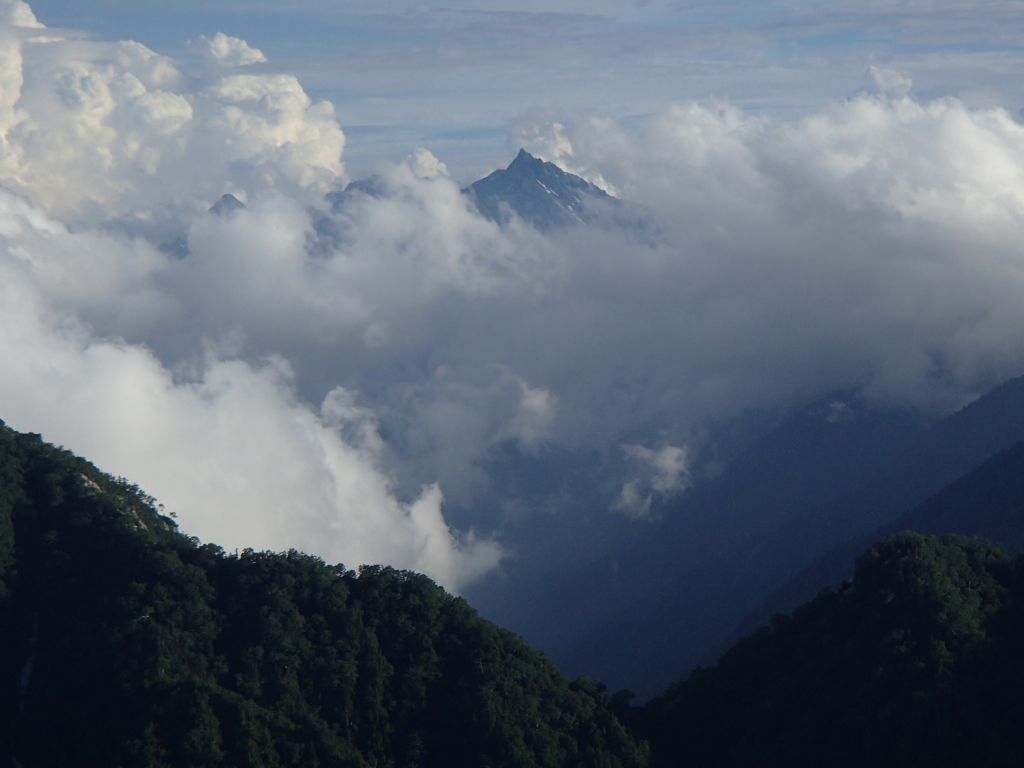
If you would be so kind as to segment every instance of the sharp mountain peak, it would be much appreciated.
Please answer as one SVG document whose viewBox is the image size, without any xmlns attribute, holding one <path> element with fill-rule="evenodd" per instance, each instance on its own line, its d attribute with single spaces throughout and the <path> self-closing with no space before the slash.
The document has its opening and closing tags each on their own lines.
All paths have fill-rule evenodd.
<svg viewBox="0 0 1024 768">
<path fill-rule="evenodd" d="M 507 223 L 514 215 L 542 231 L 585 223 L 594 219 L 594 213 L 590 210 L 595 202 L 613 200 L 607 193 L 589 182 L 531 154 L 522 148 L 507 168 L 498 170 L 462 190 L 471 197 L 482 215 L 501 224 Z"/>
</svg>

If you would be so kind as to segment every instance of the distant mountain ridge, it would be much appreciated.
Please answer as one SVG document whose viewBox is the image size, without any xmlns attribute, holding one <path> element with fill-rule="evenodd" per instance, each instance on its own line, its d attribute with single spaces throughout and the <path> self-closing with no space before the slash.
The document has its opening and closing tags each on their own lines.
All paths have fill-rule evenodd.
<svg viewBox="0 0 1024 768">
<path fill-rule="evenodd" d="M 481 215 L 500 224 L 506 222 L 513 213 L 539 230 L 546 231 L 554 228 L 588 223 L 595 219 L 595 206 L 602 204 L 614 204 L 615 199 L 595 185 L 521 149 L 509 166 L 473 183 L 463 190 L 473 201 Z"/>
<path fill-rule="evenodd" d="M 564 228 L 611 222 L 636 234 L 649 236 L 653 224 L 640 210 L 626 205 L 597 186 L 522 149 L 506 168 L 497 170 L 461 189 L 482 216 L 502 226 L 517 218 L 544 233 Z M 377 174 L 349 182 L 343 189 L 328 192 L 325 199 L 334 212 L 340 212 L 360 197 L 379 198 L 388 197 L 389 189 L 386 180 Z"/>
<path fill-rule="evenodd" d="M 852 492 L 879 475 L 920 437 L 927 424 L 920 417 L 897 410 L 873 408 L 849 392 L 836 392 L 788 415 L 742 453 L 731 460 L 719 476 L 691 489 L 664 513 L 664 519 L 631 526 L 600 556 L 573 573 L 540 570 L 530 582 L 534 588 L 507 595 L 485 595 L 486 590 L 497 592 L 502 584 L 488 581 L 471 591 L 481 609 L 495 605 L 493 618 L 530 638 L 566 669 L 596 675 L 614 688 L 628 686 L 642 696 L 652 695 L 666 679 L 681 676 L 698 663 L 708 660 L 734 636 L 735 627 L 759 598 L 746 602 L 765 583 L 787 578 L 794 553 L 771 537 L 800 518 L 803 512 L 826 505 L 834 496 Z"/>
<path fill-rule="evenodd" d="M 386 195 L 387 190 L 383 179 L 376 174 L 368 177 L 355 180 L 347 184 L 343 189 L 330 192 L 326 195 L 326 200 L 334 211 L 339 211 L 349 204 L 356 195 L 363 195 L 373 198 L 379 198 Z"/>
<path fill-rule="evenodd" d="M 222 216 L 226 216 L 237 210 L 246 208 L 245 204 L 234 195 L 230 193 L 225 193 L 209 208 L 209 212 L 215 215 Z"/>
<path fill-rule="evenodd" d="M 1004 546 L 1012 553 L 1024 552 L 1024 443 L 1019 443 L 997 454 L 890 523 L 844 542 L 820 557 L 785 584 L 746 622 L 745 627 L 752 628 L 762 622 L 765 616 L 789 610 L 825 587 L 838 587 L 853 571 L 855 561 L 860 552 L 890 534 L 907 530 L 934 535 L 952 534 L 978 537 Z"/>
<path fill-rule="evenodd" d="M 570 573 L 541 570 L 514 594 L 497 594 L 501 584 L 484 584 L 472 592 L 478 606 L 490 617 L 528 637 L 566 670 L 595 675 L 614 688 L 628 686 L 642 696 L 653 694 L 663 680 L 684 675 L 697 664 L 710 662 L 742 633 L 814 596 L 821 588 L 850 576 L 855 555 L 893 528 L 882 528 L 987 460 L 1024 440 L 1024 380 L 1023 376 L 995 388 L 956 413 L 934 422 L 901 411 L 873 409 L 849 394 L 838 393 L 797 411 L 730 463 L 716 480 L 691 489 L 664 518 L 629 530 L 598 557 Z M 820 559 L 821 565 L 840 562 L 828 554 L 845 542 L 839 569 L 812 569 L 794 585 L 793 580 Z M 925 528 L 929 532 L 975 532 L 967 528 Z M 997 535 L 994 527 L 976 530 L 981 535 Z"/>
<path fill-rule="evenodd" d="M 758 611 L 749 615 L 743 627 L 752 628 L 774 613 L 788 611 L 826 586 L 835 586 L 850 575 L 856 554 L 890 532 L 910 529 L 926 533 L 956 533 L 986 537 L 1015 549 L 1024 544 L 1024 518 L 1008 514 L 1024 493 L 1013 479 L 1017 468 L 1024 470 L 1020 445 L 1024 440 L 1024 376 L 1009 380 L 925 431 L 883 477 L 838 501 L 818 526 L 834 525 L 835 535 L 831 546 L 821 551 L 775 590 Z M 962 502 L 969 497 L 973 507 Z"/>
</svg>

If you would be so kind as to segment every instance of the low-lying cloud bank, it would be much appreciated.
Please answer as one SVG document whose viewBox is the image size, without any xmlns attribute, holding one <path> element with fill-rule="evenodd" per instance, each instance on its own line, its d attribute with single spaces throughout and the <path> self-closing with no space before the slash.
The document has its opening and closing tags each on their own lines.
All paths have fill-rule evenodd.
<svg viewBox="0 0 1024 768">
<path fill-rule="evenodd" d="M 227 545 L 304 549 L 347 563 L 385 562 L 425 571 L 454 589 L 494 567 L 502 554 L 495 543 L 452 535 L 442 517 L 442 494 L 435 484 L 406 504 L 395 499 L 389 479 L 378 468 L 381 441 L 371 414 L 353 406 L 350 394 L 340 387 L 332 389 L 317 409 L 295 396 L 293 371 L 285 360 L 274 356 L 255 364 L 211 350 L 190 365 L 172 372 L 144 346 L 98 335 L 59 302 L 48 302 L 47 293 L 63 298 L 61 290 L 48 290 L 48 269 L 55 266 L 40 239 L 60 242 L 59 263 L 120 255 L 125 266 L 138 259 L 156 261 L 161 257 L 146 246 L 71 234 L 8 193 L 0 192 L 0 307 L 0 355 L 8 362 L 0 379 L 0 399 L 8 419 L 17 426 L 34 429 L 89 456 L 157 493 L 170 510 L 179 510 L 187 531 Z M 32 238 L 24 229 L 26 217 L 45 230 Z"/>
<path fill-rule="evenodd" d="M 1013 297 L 1019 295 L 1024 266 L 1018 245 L 1024 208 L 1024 128 L 1003 109 L 971 110 L 953 98 L 922 103 L 905 96 L 863 93 L 799 120 L 788 123 L 748 116 L 727 105 L 676 105 L 655 116 L 638 137 L 605 120 L 580 121 L 560 155 L 567 166 L 606 175 L 627 197 L 650 207 L 660 227 L 660 243 L 645 251 L 632 250 L 635 272 L 649 268 L 668 283 L 675 305 L 658 303 L 699 401 L 716 412 L 724 402 L 773 400 L 790 392 L 861 386 L 874 396 L 898 403 L 945 409 L 1024 369 L 1023 345 L 1017 335 L 1024 309 Z"/>
<path fill-rule="evenodd" d="M 25 3 L 0 0 L 0 349 L 0 416 L 18 428 L 37 430 L 139 483 L 180 515 L 185 530 L 230 546 L 300 547 L 349 564 L 381 561 L 425 571 L 450 587 L 461 588 L 500 563 L 501 509 L 516 500 L 491 498 L 497 472 L 583 450 L 615 475 L 607 490 L 563 485 L 544 508 L 557 510 L 565 495 L 594 509 L 648 519 L 699 478 L 701 449 L 714 439 L 708 427 L 753 410 L 792 406 L 841 388 L 907 407 L 945 411 L 1024 369 L 1024 256 L 1024 129 L 1002 109 L 973 110 L 953 99 L 916 102 L 906 77 L 870 72 L 873 89 L 789 123 L 744 114 L 727 105 L 674 104 L 652 118 L 639 134 L 600 118 L 528 126 L 531 147 L 615 191 L 643 211 L 643 230 L 593 227 L 544 236 L 516 222 L 503 229 L 477 215 L 437 158 L 422 149 L 382 174 L 377 195 L 355 193 L 336 211 L 323 194 L 344 186 L 344 136 L 329 105 L 312 103 L 295 79 L 272 71 L 257 48 L 220 33 L 192 42 L 193 60 L 175 62 L 134 43 L 103 43 L 41 28 Z M 243 209 L 215 216 L 206 209 L 226 191 L 247 202 Z M 452 530 L 442 513 L 442 489 L 466 533 Z"/>
<path fill-rule="evenodd" d="M 7 22 L 0 36 L 0 129 L 0 349 L 6 362 L 0 384 L 3 417 L 19 428 L 38 430 L 143 485 L 180 516 L 188 532 L 229 545 L 305 549 L 346 563 L 385 562 L 424 571 L 455 589 L 494 567 L 502 555 L 497 543 L 451 532 L 442 515 L 442 493 L 436 484 L 426 485 L 413 497 L 400 502 L 380 464 L 381 443 L 375 420 L 341 387 L 331 387 L 318 407 L 296 397 L 294 372 L 285 358 L 275 354 L 244 358 L 229 347 L 238 317 L 207 335 L 204 325 L 221 311 L 204 302 L 262 313 L 272 298 L 281 313 L 307 297 L 308 285 L 275 284 L 274 260 L 302 259 L 309 219 L 299 201 L 319 200 L 341 178 L 344 137 L 329 104 L 312 104 L 294 78 L 275 74 L 237 74 L 222 70 L 261 62 L 263 54 L 224 34 L 196 42 L 203 69 L 188 76 L 175 63 L 134 43 L 106 44 L 52 33 L 40 26 L 24 2 L 0 4 L 0 17 Z M 235 221 L 213 222 L 205 208 L 228 190 L 246 197 L 272 193 L 273 202 Z M 156 248 L 163 238 L 187 230 L 197 255 L 185 262 Z M 161 360 L 146 343 L 164 336 L 189 343 L 182 358 Z M 110 228 L 150 234 L 156 243 L 111 233 Z"/>
</svg>

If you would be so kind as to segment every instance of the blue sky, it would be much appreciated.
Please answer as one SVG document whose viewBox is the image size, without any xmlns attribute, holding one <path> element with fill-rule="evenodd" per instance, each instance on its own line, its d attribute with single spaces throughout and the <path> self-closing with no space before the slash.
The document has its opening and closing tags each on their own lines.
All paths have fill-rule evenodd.
<svg viewBox="0 0 1024 768">
<path fill-rule="evenodd" d="M 333 101 L 350 140 L 345 161 L 356 176 L 369 170 L 378 160 L 400 158 L 420 144 L 433 150 L 464 180 L 503 163 L 516 148 L 511 129 L 526 115 L 544 113 L 569 121 L 582 115 L 603 115 L 628 123 L 672 102 L 723 99 L 750 111 L 792 116 L 848 96 L 862 86 L 869 65 L 895 69 L 913 78 L 917 98 L 955 95 L 980 105 L 1001 104 L 1016 113 L 1024 99 L 1019 73 L 1024 62 L 1023 2 L 893 2 L 878 0 L 860 3 L 641 0 L 637 2 L 559 0 L 515 3 L 462 0 L 376 3 L 297 0 L 290 2 L 176 2 L 93 0 L 36 0 L 31 6 L 46 25 L 76 28 L 105 39 L 133 38 L 161 52 L 176 54 L 188 38 L 220 31 L 245 39 L 268 54 L 267 67 L 297 73 L 309 93 Z"/>
</svg>

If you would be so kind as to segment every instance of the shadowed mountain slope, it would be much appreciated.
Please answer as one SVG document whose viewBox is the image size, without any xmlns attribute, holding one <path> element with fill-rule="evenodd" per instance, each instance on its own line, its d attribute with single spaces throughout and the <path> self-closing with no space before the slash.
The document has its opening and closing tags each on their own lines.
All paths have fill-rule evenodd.
<svg viewBox="0 0 1024 768">
<path fill-rule="evenodd" d="M 523 149 L 506 169 L 495 171 L 486 177 L 473 183 L 463 191 L 469 195 L 482 215 L 498 223 L 506 222 L 512 213 L 544 232 L 557 227 L 586 223 L 595 219 L 596 206 L 614 204 L 615 200 L 601 189 L 579 177 L 561 170 L 558 166 L 532 156 Z"/>
<path fill-rule="evenodd" d="M 987 539 L 1002 545 L 1015 553 L 1024 551 L 1024 445 L 1018 444 L 1008 450 L 998 454 L 891 523 L 842 543 L 800 572 L 767 601 L 747 623 L 748 627 L 755 625 L 766 615 L 787 610 L 809 597 L 825 586 L 836 586 L 852 573 L 857 554 L 885 536 L 895 532 L 909 530 L 929 534 L 959 534 Z"/>
<path fill-rule="evenodd" d="M 481 619 L 463 600 L 450 596 L 423 576 L 375 566 L 353 572 L 296 552 L 278 554 L 247 551 L 234 556 L 181 535 L 138 488 L 106 476 L 73 455 L 0 425 L 0 721 L 0 764 L 20 763 L 33 768 L 74 765 L 187 766 L 641 766 L 647 756 L 610 711 L 610 697 L 595 683 L 570 684 L 549 662 L 513 635 Z"/>
<path fill-rule="evenodd" d="M 835 394 L 790 415 L 727 465 L 721 475 L 686 492 L 677 503 L 660 510 L 661 517 L 620 525 L 598 556 L 571 569 L 538 568 L 535 575 L 507 585 L 488 581 L 471 591 L 474 602 L 499 622 L 511 626 L 547 652 L 564 670 L 595 675 L 614 688 L 629 687 L 642 696 L 652 695 L 669 679 L 677 679 L 698 663 L 708 661 L 732 641 L 737 624 L 761 599 L 763 583 L 780 583 L 802 562 L 803 550 L 789 551 L 787 541 L 774 546 L 758 546 L 809 511 L 880 476 L 923 432 L 928 423 L 914 414 L 870 407 L 853 396 Z"/>
<path fill-rule="evenodd" d="M 542 569 L 520 592 L 473 597 L 489 616 L 525 635 L 568 671 L 595 675 L 614 688 L 629 686 L 643 696 L 657 692 L 663 680 L 681 677 L 696 665 L 714 660 L 739 634 L 815 595 L 824 585 L 848 576 L 853 557 L 874 539 L 859 538 L 884 526 L 994 455 L 1024 439 L 1024 377 L 999 386 L 955 414 L 931 424 L 903 411 L 874 409 L 851 397 L 831 396 L 796 413 L 728 465 L 719 479 L 688 491 L 661 519 L 642 522 L 613 542 L 593 561 L 568 573 Z M 852 541 L 837 573 L 812 572 L 782 603 L 771 597 L 820 557 L 846 541 Z"/>
</svg>

